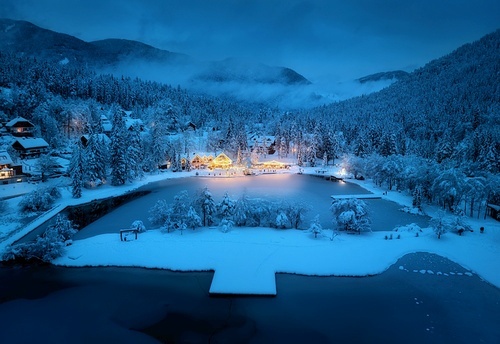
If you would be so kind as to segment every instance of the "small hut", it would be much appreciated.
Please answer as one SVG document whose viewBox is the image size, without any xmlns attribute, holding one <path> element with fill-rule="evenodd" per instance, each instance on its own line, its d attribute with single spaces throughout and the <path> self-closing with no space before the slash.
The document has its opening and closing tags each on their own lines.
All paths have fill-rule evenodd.
<svg viewBox="0 0 500 344">
<path fill-rule="evenodd" d="M 486 213 L 488 215 L 495 219 L 500 221 L 500 207 L 499 205 L 491 204 L 487 204 Z"/>
</svg>

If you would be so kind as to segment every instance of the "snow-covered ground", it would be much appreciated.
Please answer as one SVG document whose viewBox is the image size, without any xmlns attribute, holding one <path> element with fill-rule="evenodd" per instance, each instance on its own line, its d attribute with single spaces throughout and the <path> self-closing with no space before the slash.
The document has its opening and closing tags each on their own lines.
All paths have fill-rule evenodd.
<svg viewBox="0 0 500 344">
<path fill-rule="evenodd" d="M 311 232 L 296 230 L 282 230 L 266 228 L 235 228 L 226 234 L 215 228 L 207 228 L 162 234 L 159 230 L 150 230 L 140 235 L 136 241 L 120 242 L 118 234 L 107 234 L 76 241 L 68 248 L 65 256 L 55 260 L 54 264 L 68 266 L 132 266 L 169 269 L 176 271 L 193 271 L 216 270 L 210 291 L 214 293 L 261 294 L 277 294 L 274 273 L 280 272 L 310 275 L 361 276 L 379 274 L 396 262 L 399 257 L 412 252 L 432 252 L 449 258 L 500 288 L 500 263 L 498 259 L 500 252 L 500 233 L 498 226 L 481 234 L 477 231 L 461 236 L 449 233 L 439 240 L 431 230 L 424 230 L 417 238 L 413 232 L 403 232 L 398 240 L 395 232 L 375 232 L 358 235 L 341 234 L 331 239 L 331 231 L 324 231 L 322 236 L 316 239 Z M 394 234 L 392 240 L 383 239 L 390 233 Z"/>
<path fill-rule="evenodd" d="M 168 269 L 176 271 L 192 271 L 215 270 L 210 292 L 215 293 L 260 294 L 276 294 L 275 273 L 282 272 L 309 275 L 362 276 L 381 273 L 405 254 L 415 252 L 431 252 L 447 257 L 496 286 L 500 288 L 500 222 L 488 219 L 468 219 L 475 232 L 468 232 L 461 236 L 449 232 L 440 239 L 429 229 L 424 229 L 417 237 L 414 231 L 365 233 L 361 235 L 340 234 L 332 238 L 331 230 L 324 230 L 321 236 L 316 239 L 311 232 L 296 230 L 282 230 L 267 228 L 233 228 L 229 233 L 223 233 L 217 228 L 205 228 L 163 234 L 158 230 L 150 230 L 140 235 L 137 241 L 121 242 L 118 234 L 104 234 L 81 240 L 75 240 L 72 246 L 67 247 L 66 255 L 55 260 L 54 264 L 66 266 L 130 266 Z M 85 190 L 82 199 L 73 200 L 67 188 L 57 206 L 79 203 L 120 194 L 156 180 L 194 175 L 196 172 L 182 173 L 165 172 L 154 176 L 148 176 L 145 180 L 121 187 L 104 186 L 94 190 Z M 353 181 L 385 199 L 394 201 L 404 206 L 411 205 L 411 197 L 401 193 L 378 188 L 369 181 Z M 8 243 L 31 228 L 24 229 L 0 243 L 0 251 Z M 438 209 L 427 205 L 425 212 L 431 215 Z M 444 278 L 452 274 L 448 272 L 434 271 Z M 305 168 L 304 173 L 314 174 L 314 169 Z M 481 226 L 485 227 L 485 234 L 478 233 Z M 392 234 L 393 240 L 384 239 Z"/>
</svg>

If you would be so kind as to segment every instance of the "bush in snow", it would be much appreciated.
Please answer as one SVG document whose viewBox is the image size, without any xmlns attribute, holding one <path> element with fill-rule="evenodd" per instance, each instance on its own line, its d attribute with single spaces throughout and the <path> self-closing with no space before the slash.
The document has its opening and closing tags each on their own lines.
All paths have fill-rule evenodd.
<svg viewBox="0 0 500 344">
<path fill-rule="evenodd" d="M 51 208 L 56 199 L 60 198 L 61 195 L 57 187 L 41 187 L 25 195 L 19 204 L 22 212 L 36 212 L 45 211 Z"/>
<path fill-rule="evenodd" d="M 276 217 L 275 223 L 276 227 L 280 229 L 284 229 L 287 228 L 287 227 L 289 220 L 287 216 L 284 211 L 280 211 Z"/>
<path fill-rule="evenodd" d="M 421 227 L 414 223 L 412 223 L 407 225 L 401 226 L 399 226 L 395 228 L 394 229 L 395 232 L 408 232 L 412 233 L 417 232 L 422 232 L 422 231 Z"/>
<path fill-rule="evenodd" d="M 362 231 L 370 230 L 370 222 L 368 216 L 367 206 L 365 202 L 361 200 L 353 198 L 349 198 L 345 199 L 334 199 L 330 209 L 334 217 L 334 221 L 339 229 L 343 229 L 347 231 L 355 231 L 359 233 Z"/>
<path fill-rule="evenodd" d="M 3 256 L 3 259 L 8 260 L 20 259 L 27 260 L 39 260 L 44 262 L 48 262 L 62 255 L 64 251 L 65 244 L 76 232 L 71 222 L 59 215 L 58 215 L 54 224 L 48 227 L 48 229 L 40 236 L 38 236 L 34 242 L 24 243 L 13 245 L 7 247 Z"/>
<path fill-rule="evenodd" d="M 434 231 L 438 238 L 439 239 L 440 239 L 442 235 L 451 230 L 454 226 L 453 220 L 451 217 L 447 216 L 446 215 L 444 211 L 439 211 L 436 215 L 435 217 L 431 218 L 430 222 L 429 223 L 430 226 Z"/>
<path fill-rule="evenodd" d="M 145 226 L 141 220 L 136 220 L 131 224 L 130 228 L 134 230 L 136 230 L 140 233 L 142 233 L 146 231 L 146 227 Z"/>
<path fill-rule="evenodd" d="M 224 218 L 225 219 L 222 219 L 219 225 L 219 227 L 223 233 L 226 233 L 230 231 L 234 224 L 234 223 L 232 220 Z"/>
<path fill-rule="evenodd" d="M 309 229 L 314 235 L 315 238 L 317 238 L 317 236 L 321 234 L 322 230 L 322 227 L 319 220 L 319 215 L 316 215 L 314 219 L 311 222 Z"/>
</svg>

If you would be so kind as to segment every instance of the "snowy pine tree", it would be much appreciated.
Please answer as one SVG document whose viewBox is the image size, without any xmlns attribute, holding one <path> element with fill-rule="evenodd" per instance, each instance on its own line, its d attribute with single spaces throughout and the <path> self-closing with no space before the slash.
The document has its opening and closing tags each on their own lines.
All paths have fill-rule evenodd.
<svg viewBox="0 0 500 344">
<path fill-rule="evenodd" d="M 190 228 L 195 229 L 198 227 L 202 226 L 202 223 L 201 218 L 197 213 L 195 209 L 191 206 L 190 206 L 186 216 L 185 222 L 187 227 Z"/>
<path fill-rule="evenodd" d="M 73 198 L 80 198 L 82 195 L 82 189 L 84 185 L 85 165 L 84 154 L 82 145 L 79 139 L 78 142 L 74 145 L 71 159 L 69 169 L 70 179 L 71 177 L 72 194 Z"/>
<path fill-rule="evenodd" d="M 317 238 L 317 236 L 321 234 L 322 230 L 322 228 L 321 224 L 319 220 L 319 215 L 316 215 L 314 219 L 311 222 L 309 229 L 314 235 L 315 238 Z"/>
<path fill-rule="evenodd" d="M 144 175 L 144 151 L 143 140 L 141 136 L 141 132 L 138 123 L 134 123 L 131 128 L 128 137 L 129 144 L 127 148 L 127 152 L 129 172 L 129 177 L 131 181 L 137 179 L 141 179 Z"/>
<path fill-rule="evenodd" d="M 421 185 L 417 185 L 414 190 L 413 193 L 412 205 L 413 207 L 418 209 L 421 210 L 422 198 L 422 189 Z"/>
<path fill-rule="evenodd" d="M 92 188 L 100 185 L 106 182 L 106 167 L 107 163 L 106 149 L 102 140 L 100 140 L 98 134 L 94 133 L 91 133 L 85 149 L 85 160 L 86 170 L 85 168 L 86 174 L 84 178 L 85 182 L 85 186 Z"/>
<path fill-rule="evenodd" d="M 111 143 L 111 153 L 110 151 L 111 159 L 110 163 L 111 171 L 111 184 L 115 186 L 123 185 L 129 179 L 129 164 L 128 151 L 129 143 L 127 139 L 127 132 L 122 114 L 120 110 L 116 110 L 113 114 L 112 120 Z"/>
<path fill-rule="evenodd" d="M 243 193 L 238 199 L 235 204 L 233 217 L 234 221 L 237 226 L 245 226 L 247 222 L 247 216 L 250 207 L 248 197 L 246 193 Z"/>
<path fill-rule="evenodd" d="M 235 203 L 229 196 L 227 192 L 226 191 L 223 197 L 223 198 L 217 207 L 218 211 L 218 214 L 221 219 L 229 219 L 233 216 L 235 208 Z"/>
<path fill-rule="evenodd" d="M 200 193 L 196 202 L 198 206 L 201 210 L 203 221 L 203 226 L 210 226 L 213 222 L 213 218 L 216 212 L 216 207 L 215 202 L 211 193 L 206 186 Z"/>
<path fill-rule="evenodd" d="M 287 228 L 288 224 L 289 224 L 289 220 L 286 214 L 283 210 L 280 210 L 277 215 L 275 221 L 276 228 L 283 229 Z"/>
</svg>

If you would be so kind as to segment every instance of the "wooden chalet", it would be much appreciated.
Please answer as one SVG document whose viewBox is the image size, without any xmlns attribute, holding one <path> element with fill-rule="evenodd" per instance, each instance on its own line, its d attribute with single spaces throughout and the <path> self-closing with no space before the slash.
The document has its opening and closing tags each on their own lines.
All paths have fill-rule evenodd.
<svg viewBox="0 0 500 344">
<path fill-rule="evenodd" d="M 284 169 L 290 166 L 286 164 L 275 160 L 271 160 L 271 161 L 260 162 L 260 163 L 254 166 L 254 168 L 265 169 L 274 169 L 272 170 L 280 169 Z"/>
<path fill-rule="evenodd" d="M 36 157 L 41 156 L 39 155 L 48 153 L 49 149 L 49 145 L 44 139 L 40 138 L 30 138 L 24 137 L 16 140 L 12 145 L 12 146 L 18 153 L 21 158 L 25 158 Z"/>
<path fill-rule="evenodd" d="M 20 182 L 24 181 L 26 177 L 22 173 L 22 166 L 13 164 L 12 159 L 6 151 L 0 151 L 0 184 L 7 184 Z"/>
<path fill-rule="evenodd" d="M 486 214 L 499 221 L 500 221 L 500 206 L 498 205 L 488 203 L 486 209 Z"/>
<path fill-rule="evenodd" d="M 216 157 L 212 160 L 208 167 L 211 169 L 228 169 L 232 167 L 232 161 L 226 154 L 222 153 Z"/>
<path fill-rule="evenodd" d="M 35 125 L 28 120 L 22 117 L 18 117 L 10 121 L 5 124 L 5 127 L 10 134 L 16 137 L 33 137 L 35 130 Z"/>
<path fill-rule="evenodd" d="M 210 165 L 214 159 L 215 158 L 211 155 L 205 155 L 195 154 L 193 158 L 191 160 L 191 167 L 195 169 L 204 169 L 210 166 Z"/>
</svg>

